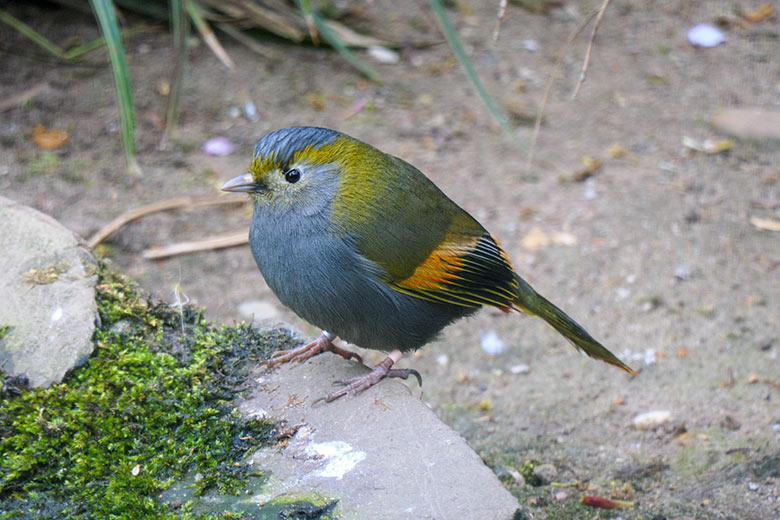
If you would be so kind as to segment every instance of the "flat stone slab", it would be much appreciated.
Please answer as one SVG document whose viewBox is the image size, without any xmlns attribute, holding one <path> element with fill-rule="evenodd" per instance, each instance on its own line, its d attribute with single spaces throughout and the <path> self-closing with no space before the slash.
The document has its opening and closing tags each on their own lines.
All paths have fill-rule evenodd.
<svg viewBox="0 0 780 520">
<path fill-rule="evenodd" d="M 332 381 L 366 373 L 366 368 L 326 352 L 302 364 L 284 365 L 269 372 L 259 368 L 253 376 L 253 395 L 239 404 L 242 414 L 282 419 L 293 434 L 286 446 L 262 449 L 251 456 L 250 463 L 270 477 L 255 495 L 244 499 L 260 505 L 278 499 L 316 496 L 338 501 L 334 514 L 343 519 L 456 519 L 465 520 L 511 519 L 520 505 L 459 434 L 447 426 L 414 394 L 419 392 L 416 381 L 408 386 L 398 380 L 387 380 L 354 397 L 347 396 L 331 403 L 311 404 L 314 400 L 333 391 Z"/>
<path fill-rule="evenodd" d="M 8 327 L 0 339 L 0 368 L 8 375 L 25 374 L 32 386 L 46 386 L 60 381 L 69 370 L 85 362 L 93 350 L 92 337 L 98 317 L 95 300 L 96 266 L 95 261 L 76 235 L 47 215 L 0 196 L 0 309 L 0 328 Z"/>
<path fill-rule="evenodd" d="M 755 107 L 757 108 L 726 108 L 715 111 L 711 117 L 712 124 L 718 129 L 741 139 L 754 140 L 780 140 L 780 111 Z"/>
</svg>

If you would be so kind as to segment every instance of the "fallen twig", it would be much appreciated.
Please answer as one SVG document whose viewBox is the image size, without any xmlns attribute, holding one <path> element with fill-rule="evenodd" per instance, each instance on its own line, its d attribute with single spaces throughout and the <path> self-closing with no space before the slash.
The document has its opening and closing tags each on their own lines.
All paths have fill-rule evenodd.
<svg viewBox="0 0 780 520">
<path fill-rule="evenodd" d="M 757 228 L 765 230 L 774 231 L 780 231 L 780 221 L 772 219 L 763 218 L 751 216 L 750 219 L 750 223 Z"/>
<path fill-rule="evenodd" d="M 0 102 L 0 112 L 3 112 L 9 109 L 20 107 L 39 93 L 50 86 L 47 81 L 43 81 L 17 94 L 11 96 Z"/>
<path fill-rule="evenodd" d="M 247 200 L 236 198 L 231 198 L 220 196 L 211 196 L 209 197 L 184 197 L 165 200 L 142 206 L 126 212 L 116 218 L 97 232 L 89 239 L 87 243 L 89 247 L 94 247 L 101 243 L 108 236 L 129 222 L 153 213 L 186 207 L 216 204 L 228 204 L 245 203 Z"/>
<path fill-rule="evenodd" d="M 540 130 L 542 118 L 548 102 L 555 79 L 561 67 L 566 50 L 598 12 L 594 10 L 583 19 L 578 26 L 572 33 L 562 47 L 558 55 L 552 72 L 549 77 L 535 123 L 533 132 L 529 148 L 529 154 L 527 164 L 527 170 L 531 169 L 534 159 L 534 154 Z"/>
<path fill-rule="evenodd" d="M 240 232 L 219 236 L 197 241 L 182 242 L 167 246 L 155 247 L 144 250 L 141 254 L 142 258 L 147 259 L 157 259 L 206 250 L 210 250 L 231 247 L 248 243 L 248 229 Z"/>
<path fill-rule="evenodd" d="M 572 95 L 572 99 L 576 98 L 582 84 L 584 82 L 591 55 L 592 50 L 596 36 L 600 23 L 605 11 L 611 0 L 605 0 L 599 10 L 588 47 L 587 46 L 586 55 L 583 64 L 582 70 L 574 91 Z"/>
<path fill-rule="evenodd" d="M 507 0 L 500 0 L 495 29 L 494 28 L 493 39 L 495 44 L 498 41 L 500 33 L 500 29 L 502 21 L 504 17 L 507 5 Z"/>
</svg>

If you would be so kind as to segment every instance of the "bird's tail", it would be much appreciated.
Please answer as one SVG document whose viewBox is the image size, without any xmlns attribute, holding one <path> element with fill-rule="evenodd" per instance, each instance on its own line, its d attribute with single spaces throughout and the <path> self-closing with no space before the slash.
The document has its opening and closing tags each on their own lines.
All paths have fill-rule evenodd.
<svg viewBox="0 0 780 520">
<path fill-rule="evenodd" d="M 637 375 L 637 372 L 630 368 L 591 336 L 587 331 L 560 309 L 538 293 L 527 283 L 527 282 L 515 274 L 519 287 L 518 296 L 514 303 L 514 308 L 542 318 L 569 341 L 574 347 L 585 352 L 589 357 L 600 360 L 618 367 L 633 375 Z"/>
</svg>

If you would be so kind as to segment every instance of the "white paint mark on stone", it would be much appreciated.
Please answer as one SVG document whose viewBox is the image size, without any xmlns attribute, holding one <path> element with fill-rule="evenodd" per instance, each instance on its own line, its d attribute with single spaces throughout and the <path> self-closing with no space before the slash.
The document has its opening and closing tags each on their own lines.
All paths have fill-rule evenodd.
<svg viewBox="0 0 780 520">
<path fill-rule="evenodd" d="M 309 444 L 306 448 L 306 454 L 313 457 L 317 457 L 325 459 L 328 463 L 314 474 L 324 478 L 335 478 L 340 480 L 360 462 L 366 457 L 366 452 L 353 450 L 352 446 L 348 443 L 343 441 L 330 441 L 326 442 Z"/>
</svg>

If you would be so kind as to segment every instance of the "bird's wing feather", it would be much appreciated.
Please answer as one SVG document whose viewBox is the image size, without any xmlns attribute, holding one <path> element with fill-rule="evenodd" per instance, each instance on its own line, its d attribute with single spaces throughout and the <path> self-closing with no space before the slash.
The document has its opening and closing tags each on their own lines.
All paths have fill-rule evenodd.
<svg viewBox="0 0 780 520">
<path fill-rule="evenodd" d="M 334 232 L 349 239 L 361 255 L 379 268 L 379 278 L 393 289 L 422 299 L 470 307 L 490 305 L 508 310 L 516 299 L 518 286 L 508 257 L 495 240 L 474 218 L 452 201 L 418 170 L 403 160 L 383 154 L 361 143 L 362 153 L 349 160 L 362 162 L 345 169 L 341 187 L 333 205 Z"/>
<path fill-rule="evenodd" d="M 516 299 L 518 287 L 510 262 L 506 254 L 493 237 L 487 232 L 477 235 L 459 230 L 451 230 L 409 277 L 391 282 L 390 286 L 401 292 L 431 301 L 435 301 L 470 307 L 489 305 L 508 310 Z"/>
</svg>

